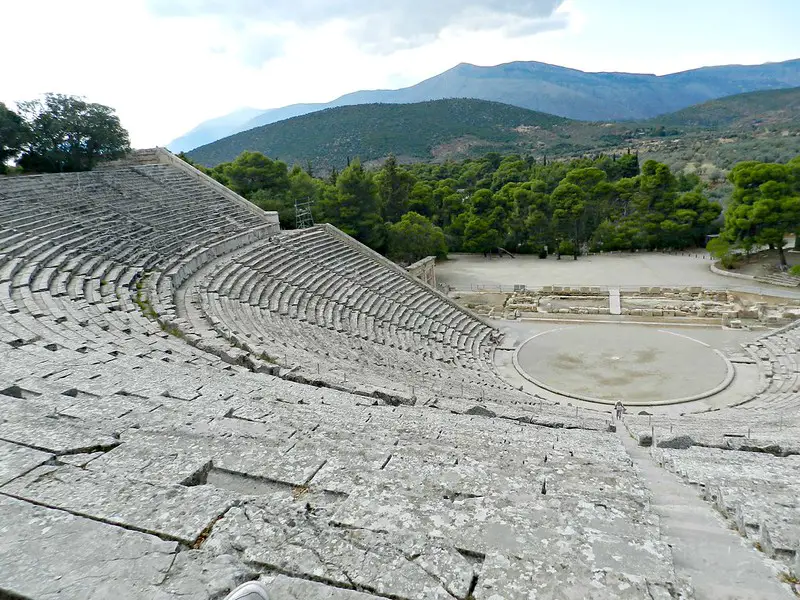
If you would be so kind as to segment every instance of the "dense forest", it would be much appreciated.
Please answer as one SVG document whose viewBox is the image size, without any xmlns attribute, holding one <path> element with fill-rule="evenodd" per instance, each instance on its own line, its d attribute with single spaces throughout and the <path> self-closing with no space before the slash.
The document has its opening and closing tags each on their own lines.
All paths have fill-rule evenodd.
<svg viewBox="0 0 800 600">
<path fill-rule="evenodd" d="M 448 251 L 492 252 L 501 247 L 511 252 L 578 256 L 588 251 L 682 248 L 706 244 L 706 235 L 718 231 L 721 206 L 707 199 L 702 181 L 696 175 L 674 174 L 668 166 L 650 160 L 640 166 L 636 154 L 579 159 L 568 162 L 550 162 L 522 156 L 490 153 L 481 158 L 438 164 L 401 165 L 391 156 L 380 169 L 368 170 L 356 159 L 341 171 L 320 177 L 310 168 L 292 167 L 254 152 L 245 152 L 233 161 L 205 171 L 265 210 L 278 210 L 283 228 L 294 227 L 295 202 L 311 202 L 315 222 L 329 222 L 371 247 L 403 262 Z"/>
<path fill-rule="evenodd" d="M 202 170 L 265 210 L 278 211 L 283 228 L 293 228 L 297 203 L 310 206 L 315 222 L 330 222 L 370 247 L 404 263 L 429 255 L 443 256 L 449 251 L 488 253 L 504 249 L 512 252 L 575 257 L 593 251 L 676 249 L 705 245 L 711 234 L 710 250 L 728 264 L 757 248 L 776 248 L 784 266 L 783 241 L 786 234 L 800 232 L 800 157 L 784 162 L 747 160 L 736 163 L 728 173 L 725 217 L 721 220 L 722 206 L 709 198 L 708 182 L 687 168 L 674 172 L 669 165 L 650 159 L 641 164 L 635 152 L 556 161 L 524 154 L 490 152 L 478 158 L 402 165 L 391 154 L 379 168 L 368 169 L 356 158 L 340 171 L 315 172 L 311 161 L 302 168 L 247 150 L 231 161 Z M 41 99 L 19 103 L 17 113 L 0 104 L 0 170 L 13 160 L 15 174 L 90 170 L 98 162 L 122 156 L 129 148 L 128 137 L 113 109 L 72 96 L 48 94 Z M 761 127 L 765 121 L 787 122 L 781 104 L 793 90 L 762 95 L 773 100 L 772 111 L 763 112 L 756 123 L 738 122 L 738 127 Z M 708 104 L 704 120 L 723 121 L 731 101 Z M 735 102 L 750 103 L 752 98 L 744 95 Z"/>
</svg>

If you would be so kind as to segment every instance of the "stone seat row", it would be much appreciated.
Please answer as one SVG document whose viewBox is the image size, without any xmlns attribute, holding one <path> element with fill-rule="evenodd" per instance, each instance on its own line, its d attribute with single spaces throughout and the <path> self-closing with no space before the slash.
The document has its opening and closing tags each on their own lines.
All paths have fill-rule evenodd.
<svg viewBox="0 0 800 600">
<path fill-rule="evenodd" d="M 624 424 L 642 446 L 654 444 L 668 447 L 697 445 L 724 449 L 766 451 L 778 454 L 800 453 L 800 418 L 793 413 L 744 410 L 737 408 L 727 408 L 704 413 L 686 414 L 676 417 L 665 415 L 626 415 Z"/>
<path fill-rule="evenodd" d="M 744 346 L 745 350 L 755 361 L 759 370 L 759 388 L 754 395 L 740 406 L 745 409 L 756 409 L 779 410 L 800 406 L 800 369 L 796 357 L 798 345 L 793 332 L 791 333 L 777 333 L 761 337 L 757 341 Z"/>
<path fill-rule="evenodd" d="M 777 457 L 766 453 L 740 452 L 695 446 L 688 449 L 677 450 L 656 448 L 652 450 L 654 458 L 663 466 L 684 478 L 688 483 L 699 486 L 705 499 L 713 503 L 721 513 L 731 519 L 740 533 L 749 538 L 771 557 L 784 561 L 788 570 L 794 570 L 800 562 L 800 483 L 794 475 L 800 468 L 800 456 Z"/>
<path fill-rule="evenodd" d="M 70 353 L 68 361 L 33 344 L 0 351 L 0 360 L 9 366 L 0 381 L 8 384 L 9 373 L 28 373 L 14 383 L 37 388 L 6 399 L 9 408 L 0 427 L 2 466 L 3 517 L 12 523 L 14 554 L 0 551 L 0 586 L 14 594 L 38 597 L 38 580 L 58 588 L 82 567 L 134 598 L 159 598 L 159 593 L 207 598 L 223 594 L 247 573 L 276 571 L 349 590 L 355 587 L 402 600 L 461 597 L 522 597 L 534 586 L 549 593 L 614 597 L 624 588 L 628 598 L 666 597 L 675 580 L 669 549 L 659 539 L 658 520 L 649 510 L 648 493 L 615 436 L 596 431 L 555 429 L 428 408 L 374 406 L 359 396 L 252 373 L 184 363 L 169 364 L 136 357 L 99 359 L 102 352 Z M 48 525 L 61 541 L 60 552 L 41 553 L 22 541 Z M 20 578 L 19 566 L 36 558 L 40 578 Z M 147 541 L 164 545 L 164 564 L 139 546 Z M 92 531 L 92 552 L 80 551 Z M 77 515 L 69 520 L 54 521 L 55 513 Z M 54 368 L 67 372 L 61 376 L 42 377 Z M 588 549 L 577 560 L 574 547 Z"/>
<path fill-rule="evenodd" d="M 491 330 L 475 319 L 456 311 L 425 290 L 418 287 L 414 290 L 414 296 L 403 298 L 386 288 L 371 289 L 369 279 L 351 280 L 340 276 L 333 270 L 326 270 L 303 258 L 281 252 L 278 244 L 263 243 L 234 261 L 220 261 L 224 265 L 201 287 L 204 291 L 217 293 L 298 318 L 316 322 L 318 300 L 323 298 L 333 303 L 334 310 L 353 310 L 381 321 L 429 336 L 441 342 L 447 336 L 447 343 L 480 356 L 479 347 Z M 246 268 L 254 256 L 264 254 L 261 250 L 262 246 L 278 257 L 274 263 L 263 257 L 253 270 Z M 346 315 L 342 321 L 350 320 Z"/>
<path fill-rule="evenodd" d="M 354 384 L 371 385 L 421 397 L 452 394 L 460 388 L 462 395 L 479 398 L 490 394 L 493 388 L 508 389 L 507 385 L 481 366 L 481 362 L 463 362 L 456 356 L 440 354 L 425 340 L 388 329 L 386 337 L 374 341 L 367 336 L 360 336 L 344 327 L 339 331 L 329 331 L 303 322 L 217 297 L 212 294 L 201 298 L 202 311 L 212 327 L 237 347 L 246 349 L 251 355 L 265 357 L 270 361 L 316 381 L 326 381 L 332 385 Z M 430 376 L 433 360 L 442 364 L 440 379 Z"/>
</svg>

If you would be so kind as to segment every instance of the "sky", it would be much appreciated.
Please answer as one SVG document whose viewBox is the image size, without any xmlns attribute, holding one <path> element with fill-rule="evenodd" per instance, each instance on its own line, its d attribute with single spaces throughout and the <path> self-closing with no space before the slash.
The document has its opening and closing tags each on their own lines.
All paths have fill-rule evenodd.
<svg viewBox="0 0 800 600">
<path fill-rule="evenodd" d="M 487 66 L 518 60 L 535 60 L 588 71 L 619 71 L 664 74 L 715 64 L 754 64 L 800 58 L 800 40 L 795 27 L 800 21 L 800 0 L 410 0 L 70 0 L 3 0 L 0 21 L 5 58 L 0 76 L 0 101 L 9 105 L 50 92 L 74 94 L 115 108 L 135 147 L 162 146 L 204 121 L 243 107 L 272 108 L 299 102 L 325 102 L 355 90 L 406 87 L 464 62 Z"/>
</svg>

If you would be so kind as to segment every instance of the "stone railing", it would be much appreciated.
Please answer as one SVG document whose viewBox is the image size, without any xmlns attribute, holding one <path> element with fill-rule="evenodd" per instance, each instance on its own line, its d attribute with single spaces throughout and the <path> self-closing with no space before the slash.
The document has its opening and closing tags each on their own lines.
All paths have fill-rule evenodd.
<svg viewBox="0 0 800 600">
<path fill-rule="evenodd" d="M 436 260 L 436 256 L 428 256 L 406 267 L 407 272 L 421 281 L 433 288 L 437 288 L 435 270 Z"/>
</svg>

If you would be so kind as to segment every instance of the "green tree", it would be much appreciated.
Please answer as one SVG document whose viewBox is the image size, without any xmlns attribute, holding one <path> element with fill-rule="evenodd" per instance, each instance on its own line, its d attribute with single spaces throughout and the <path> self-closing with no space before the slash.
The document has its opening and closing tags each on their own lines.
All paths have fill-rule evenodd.
<svg viewBox="0 0 800 600">
<path fill-rule="evenodd" d="M 572 241 L 573 255 L 576 259 L 582 242 L 582 226 L 586 205 L 586 194 L 581 188 L 573 183 L 564 181 L 552 192 L 553 220 L 553 227 L 557 233 L 556 237 L 560 247 L 562 241 Z"/>
<path fill-rule="evenodd" d="M 20 112 L 30 131 L 18 164 L 28 170 L 43 172 L 81 171 L 92 169 L 98 161 L 122 157 L 130 149 L 128 132 L 123 128 L 113 109 L 100 104 L 90 103 L 79 97 L 57 94 L 45 94 L 45 98 L 19 103 Z"/>
<path fill-rule="evenodd" d="M 793 232 L 800 228 L 800 195 L 795 185 L 793 169 L 790 165 L 749 161 L 737 164 L 730 172 L 729 179 L 734 186 L 731 202 L 725 215 L 725 223 L 721 236 L 726 242 L 748 251 L 755 246 L 766 245 L 777 249 L 782 267 L 787 265 L 784 249 L 784 237 L 786 233 Z"/>
<path fill-rule="evenodd" d="M 488 217 L 473 214 L 468 216 L 464 229 L 464 249 L 470 252 L 480 252 L 485 253 L 494 251 L 502 243 L 503 237 L 499 231 L 492 226 L 492 220 Z"/>
<path fill-rule="evenodd" d="M 393 154 L 386 159 L 382 170 L 377 173 L 375 180 L 382 207 L 384 219 L 389 222 L 398 222 L 408 209 L 409 193 L 415 183 L 415 178 L 407 171 L 399 166 Z"/>
<path fill-rule="evenodd" d="M 385 250 L 386 232 L 380 212 L 380 204 L 375 184 L 372 175 L 365 171 L 360 160 L 356 159 L 338 175 L 334 193 L 325 194 L 320 206 L 322 217 L 327 221 L 358 240 L 376 250 Z"/>
<path fill-rule="evenodd" d="M 285 195 L 289 188 L 289 177 L 287 165 L 281 161 L 273 160 L 258 152 L 244 151 L 233 162 L 218 166 L 215 170 L 221 173 L 230 188 L 242 196 L 249 198 L 255 193 L 261 191 L 263 196 L 272 198 Z"/>
<path fill-rule="evenodd" d="M 427 218 L 414 212 L 407 212 L 399 222 L 388 226 L 388 255 L 397 260 L 403 261 L 409 264 L 427 256 L 445 257 L 447 252 L 444 233 L 441 228 L 437 227 Z"/>
<path fill-rule="evenodd" d="M 0 174 L 6 173 L 6 162 L 19 154 L 22 149 L 28 133 L 27 125 L 19 115 L 6 107 L 4 103 L 0 103 Z"/>
</svg>

